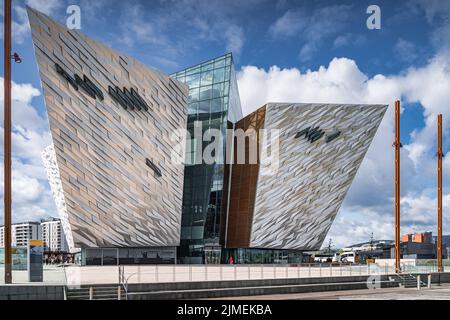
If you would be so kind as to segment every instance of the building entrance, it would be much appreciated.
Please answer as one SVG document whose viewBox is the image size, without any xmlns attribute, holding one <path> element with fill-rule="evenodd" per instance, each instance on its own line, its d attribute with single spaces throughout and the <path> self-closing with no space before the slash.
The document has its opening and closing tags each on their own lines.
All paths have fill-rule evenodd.
<svg viewBox="0 0 450 320">
<path fill-rule="evenodd" d="M 208 264 L 220 264 L 221 262 L 221 254 L 222 250 L 221 246 L 206 246 L 205 249 L 205 263 Z"/>
</svg>

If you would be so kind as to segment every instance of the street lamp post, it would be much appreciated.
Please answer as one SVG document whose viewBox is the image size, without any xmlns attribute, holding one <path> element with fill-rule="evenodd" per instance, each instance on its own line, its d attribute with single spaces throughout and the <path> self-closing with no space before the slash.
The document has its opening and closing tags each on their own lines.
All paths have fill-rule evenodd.
<svg viewBox="0 0 450 320">
<path fill-rule="evenodd" d="M 444 156 L 442 142 L 442 117 L 441 113 L 438 117 L 438 150 L 437 154 L 438 160 L 438 225 L 437 248 L 437 254 L 438 268 L 438 272 L 443 272 L 442 249 L 442 205 L 443 207 L 442 200 L 442 178 L 443 174 L 442 169 L 442 161 Z"/>
<path fill-rule="evenodd" d="M 395 272 L 400 274 L 401 270 L 400 262 L 401 256 L 401 252 L 400 245 L 401 247 L 400 230 L 400 150 L 402 146 L 400 139 L 400 116 L 401 108 L 400 101 L 396 101 L 395 106 L 395 140 L 394 144 L 395 152 Z"/>
<path fill-rule="evenodd" d="M 11 107 L 11 49 L 12 43 L 11 39 L 12 11 L 12 0 L 5 0 L 4 3 L 4 226 L 4 236 L 5 258 L 5 284 L 12 284 L 12 236 L 11 232 L 12 218 L 12 191 L 11 184 L 12 177 L 11 142 L 11 130 L 12 126 Z"/>
</svg>

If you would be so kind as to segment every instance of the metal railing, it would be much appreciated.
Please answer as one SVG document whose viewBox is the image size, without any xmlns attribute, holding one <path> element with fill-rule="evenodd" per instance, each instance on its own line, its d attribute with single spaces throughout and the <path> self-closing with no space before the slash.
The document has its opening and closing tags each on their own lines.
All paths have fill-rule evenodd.
<svg viewBox="0 0 450 320">
<path fill-rule="evenodd" d="M 221 281 L 255 280 L 270 279 L 284 279 L 303 278 L 326 277 L 360 276 L 377 275 L 386 275 L 394 273 L 394 267 L 386 265 L 382 266 L 376 265 L 359 265 L 327 264 L 310 264 L 306 265 L 287 265 L 283 266 L 277 265 L 177 265 L 169 266 L 165 265 L 133 267 L 135 266 L 121 266 L 119 269 L 119 283 L 124 285 L 126 291 L 130 283 L 155 283 Z M 420 272 L 427 272 L 423 270 Z"/>
<path fill-rule="evenodd" d="M 70 288 L 83 285 L 100 284 L 158 283 L 183 282 L 226 281 L 296 278 L 330 277 L 374 275 L 386 275 L 395 273 L 393 264 L 378 264 L 308 264 L 282 265 L 147 265 L 135 266 L 131 265 L 123 266 L 82 267 L 73 265 L 45 267 L 44 272 L 44 284 L 66 285 Z M 430 261 L 421 266 L 402 262 L 402 272 L 411 274 L 426 273 L 438 273 L 437 262 Z M 24 284 L 28 283 L 27 271 L 14 271 L 13 280 L 15 284 Z M 2 280 L 0 276 L 0 285 Z"/>
</svg>

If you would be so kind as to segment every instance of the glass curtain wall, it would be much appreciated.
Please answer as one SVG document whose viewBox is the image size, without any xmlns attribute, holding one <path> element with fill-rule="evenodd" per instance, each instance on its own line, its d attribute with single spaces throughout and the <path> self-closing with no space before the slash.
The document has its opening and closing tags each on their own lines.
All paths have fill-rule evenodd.
<svg viewBox="0 0 450 320">
<path fill-rule="evenodd" d="M 220 262 L 221 244 L 221 225 L 225 223 L 223 212 L 226 208 L 226 199 L 223 199 L 225 167 L 226 130 L 230 122 L 234 123 L 242 117 L 241 107 L 234 70 L 232 54 L 228 54 L 187 69 L 172 75 L 173 78 L 185 83 L 189 86 L 189 105 L 188 128 L 191 138 L 187 142 L 186 162 L 183 200 L 181 242 L 178 252 L 179 264 L 215 264 Z M 216 160 L 211 163 L 206 162 L 203 156 L 205 149 L 212 143 L 219 147 L 209 154 Z M 210 141 L 204 141 L 203 136 L 211 129 L 216 129 L 221 133 L 221 137 L 211 137 Z"/>
</svg>

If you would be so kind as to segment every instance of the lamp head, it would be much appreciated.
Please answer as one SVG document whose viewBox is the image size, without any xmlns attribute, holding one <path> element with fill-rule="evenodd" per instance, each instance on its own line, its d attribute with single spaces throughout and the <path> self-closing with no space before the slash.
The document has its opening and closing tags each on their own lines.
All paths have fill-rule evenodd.
<svg viewBox="0 0 450 320">
<path fill-rule="evenodd" d="M 22 60 L 17 52 L 15 52 L 12 57 L 14 59 L 15 63 L 16 63 L 20 64 L 22 61 Z"/>
</svg>

